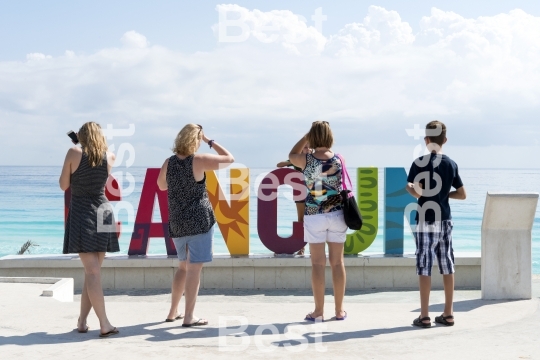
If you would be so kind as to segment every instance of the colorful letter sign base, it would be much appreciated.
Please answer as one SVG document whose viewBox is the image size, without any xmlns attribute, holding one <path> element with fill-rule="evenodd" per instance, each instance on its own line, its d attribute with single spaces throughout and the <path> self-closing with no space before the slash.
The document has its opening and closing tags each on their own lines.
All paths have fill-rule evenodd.
<svg viewBox="0 0 540 360">
<path fill-rule="evenodd" d="M 357 254 L 369 248 L 377 236 L 378 230 L 378 169 L 373 167 L 368 168 L 357 168 L 357 194 L 356 198 L 358 203 L 359 208 L 363 218 L 363 222 L 362 229 L 358 230 L 351 234 L 347 235 L 344 251 L 345 254 Z"/>
<path fill-rule="evenodd" d="M 231 200 L 227 201 L 216 174 L 212 171 L 206 172 L 208 196 L 215 212 L 217 223 L 228 249 L 230 255 L 248 255 L 250 235 L 249 228 L 249 169 L 230 169 L 231 184 L 230 188 Z M 300 189 L 305 189 L 302 179 L 302 174 L 290 169 L 282 168 L 270 172 L 262 181 L 258 191 L 257 231 L 262 244 L 271 251 L 278 254 L 293 254 L 305 246 L 303 224 L 296 221 L 292 222 L 293 233 L 289 238 L 282 238 L 277 232 L 278 201 L 277 199 L 278 187 L 285 184 L 293 186 L 295 196 L 302 196 Z M 129 248 L 128 255 L 147 255 L 150 238 L 164 238 L 168 255 L 176 255 L 174 244 L 168 233 L 168 206 L 167 191 L 160 191 L 157 184 L 160 168 L 149 168 L 146 173 Z M 404 246 L 404 213 L 407 206 L 417 201 L 405 191 L 406 173 L 404 168 L 386 168 L 385 173 L 384 242 L 384 254 L 395 255 L 403 254 Z M 357 201 L 364 220 L 362 229 L 347 235 L 344 252 L 348 254 L 357 254 L 369 248 L 377 236 L 379 219 L 378 214 L 379 207 L 378 200 L 378 168 L 357 168 Z M 117 182 L 111 175 L 106 190 L 106 196 L 111 201 L 121 201 L 121 193 Z M 156 196 L 158 200 L 162 222 L 153 222 L 152 217 Z M 67 219 L 71 198 L 70 190 L 65 191 L 65 218 Z M 409 222 L 414 221 L 414 211 Z M 117 223 L 117 227 L 119 234 L 121 224 Z"/>
</svg>

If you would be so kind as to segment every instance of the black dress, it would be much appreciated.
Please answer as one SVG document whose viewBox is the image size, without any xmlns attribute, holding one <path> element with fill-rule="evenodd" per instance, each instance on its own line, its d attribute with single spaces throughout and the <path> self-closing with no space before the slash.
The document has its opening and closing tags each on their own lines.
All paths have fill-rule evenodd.
<svg viewBox="0 0 540 360">
<path fill-rule="evenodd" d="M 95 167 L 90 166 L 87 155 L 83 152 L 81 161 L 79 166 L 71 176 L 71 198 L 70 207 L 65 229 L 63 253 L 116 252 L 120 251 L 113 212 L 104 192 L 108 177 L 107 158 L 105 153 L 103 163 Z M 101 218 L 98 222 L 98 213 Z"/>
</svg>

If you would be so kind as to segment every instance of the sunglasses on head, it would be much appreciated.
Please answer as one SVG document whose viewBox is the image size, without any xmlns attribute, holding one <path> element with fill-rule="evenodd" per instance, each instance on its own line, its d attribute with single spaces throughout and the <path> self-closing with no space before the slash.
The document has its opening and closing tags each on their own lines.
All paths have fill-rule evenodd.
<svg viewBox="0 0 540 360">
<path fill-rule="evenodd" d="M 321 124 L 329 125 L 329 122 L 327 121 L 314 121 L 313 124 L 314 125 L 318 123 L 323 123 Z"/>
</svg>

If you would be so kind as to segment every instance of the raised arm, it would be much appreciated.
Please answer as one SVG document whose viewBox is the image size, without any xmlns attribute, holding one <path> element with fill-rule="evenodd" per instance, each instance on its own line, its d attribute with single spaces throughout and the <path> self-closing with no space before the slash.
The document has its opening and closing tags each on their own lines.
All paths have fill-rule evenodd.
<svg viewBox="0 0 540 360">
<path fill-rule="evenodd" d="M 279 162 L 276 166 L 279 168 L 291 166 L 292 165 L 290 161 L 288 159 L 287 161 L 283 161 Z"/>
<path fill-rule="evenodd" d="M 82 150 L 78 147 L 72 147 L 67 152 L 63 166 L 59 180 L 59 185 L 62 191 L 66 191 L 70 186 L 71 175 L 76 167 L 80 161 L 80 157 L 82 156 Z"/>
<path fill-rule="evenodd" d="M 217 153 L 217 155 L 213 154 L 200 154 L 196 155 L 197 163 L 193 165 L 202 171 L 211 170 L 218 170 L 226 165 L 227 166 L 235 161 L 233 156 L 225 147 L 214 141 L 212 143 L 212 147 Z M 203 141 L 208 144 L 209 140 L 210 141 L 204 133 L 203 135 Z"/>
<path fill-rule="evenodd" d="M 303 148 L 307 145 L 307 141 L 306 136 L 304 136 L 298 141 L 292 149 L 289 154 L 289 161 L 294 165 L 299 168 L 304 169 L 306 165 L 306 154 L 302 153 Z"/>
<path fill-rule="evenodd" d="M 115 154 L 113 152 L 107 151 L 107 159 L 108 171 L 109 175 L 112 171 L 112 167 L 113 169 L 114 165 L 116 158 Z"/>
<path fill-rule="evenodd" d="M 168 189 L 167 180 L 166 182 L 166 177 L 168 166 L 169 159 L 166 159 L 164 163 L 161 168 L 158 178 L 157 183 L 160 190 L 164 191 Z"/>
</svg>

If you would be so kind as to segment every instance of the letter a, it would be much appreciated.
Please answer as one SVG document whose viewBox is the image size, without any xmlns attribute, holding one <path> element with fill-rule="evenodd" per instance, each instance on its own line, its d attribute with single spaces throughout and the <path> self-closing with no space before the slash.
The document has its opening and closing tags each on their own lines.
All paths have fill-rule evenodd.
<svg viewBox="0 0 540 360">
<path fill-rule="evenodd" d="M 148 168 L 143 186 L 133 232 L 128 252 L 128 255 L 146 255 L 149 247 L 149 238 L 154 237 L 163 237 L 165 240 L 167 255 L 176 255 L 176 250 L 173 242 L 168 233 L 168 208 L 167 191 L 162 191 L 158 189 L 157 181 L 160 170 L 159 168 Z M 152 222 L 152 217 L 156 194 L 157 194 L 162 222 L 160 223 Z"/>
</svg>

